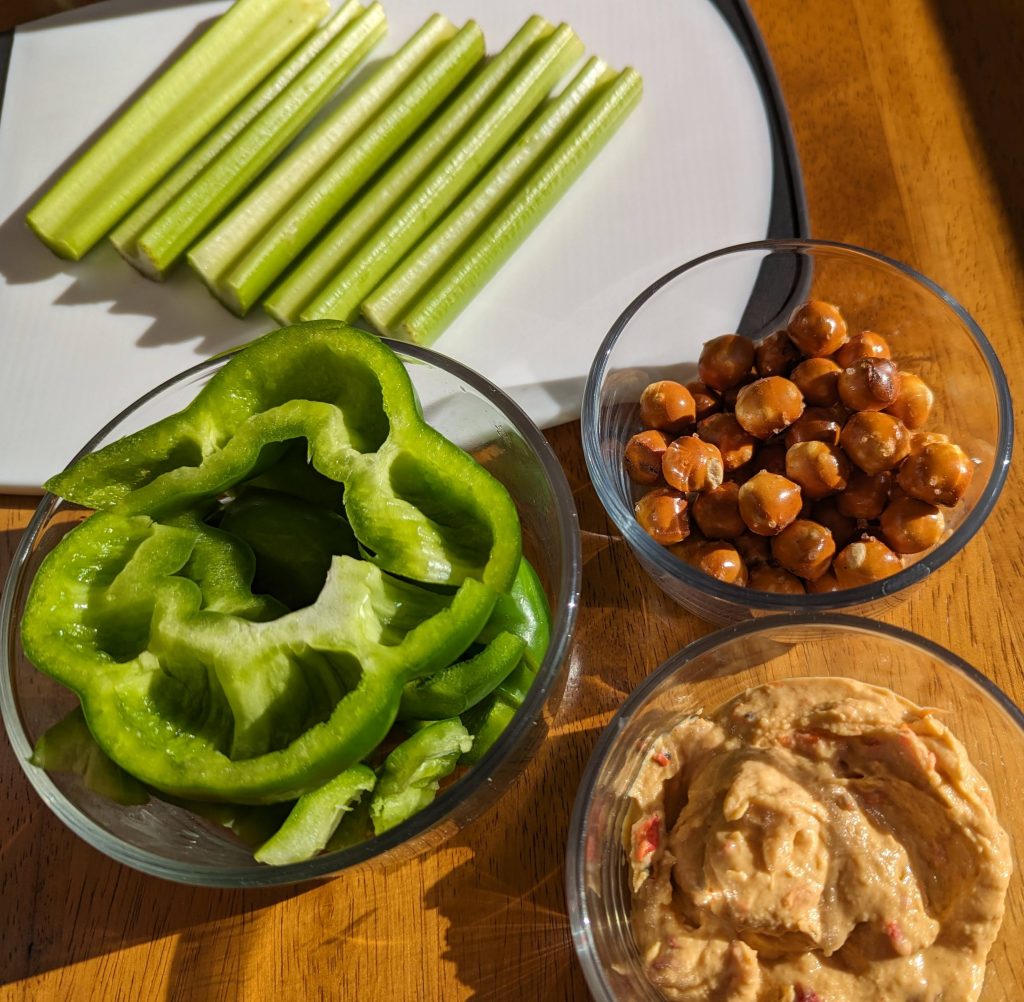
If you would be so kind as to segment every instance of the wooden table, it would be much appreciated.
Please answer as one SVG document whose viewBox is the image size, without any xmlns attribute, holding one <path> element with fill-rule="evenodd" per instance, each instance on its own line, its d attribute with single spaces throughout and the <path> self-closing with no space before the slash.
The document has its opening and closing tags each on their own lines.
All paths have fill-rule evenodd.
<svg viewBox="0 0 1024 1002">
<path fill-rule="evenodd" d="M 197 890 L 164 883 L 116 865 L 68 834 L 32 792 L 5 744 L 0 751 L 0 1000 L 154 999 L 231 1002 L 269 999 L 454 1000 L 587 999 L 587 990 L 572 950 L 563 892 L 563 856 L 571 800 L 598 731 L 630 689 L 667 655 L 710 628 L 672 605 L 645 578 L 603 513 L 586 476 L 575 425 L 549 435 L 573 485 L 581 516 L 585 557 L 583 599 L 567 692 L 550 742 L 497 806 L 441 849 L 385 876 L 359 872 L 313 888 L 262 892 Z M 908 262 L 946 287 L 973 314 L 995 345 L 1019 399 L 1024 397 L 1024 261 L 1024 143 L 1019 123 L 1024 45 L 1024 8 L 1014 0 L 967 4 L 954 0 L 751 0 L 790 110 L 804 173 L 814 235 L 868 246 Z M 1018 451 L 1001 502 L 968 550 L 885 618 L 948 646 L 994 678 L 1019 703 L 1024 702 L 1024 622 L 1020 615 L 1024 504 Z M 0 511 L 0 574 L 4 571 L 33 504 L 8 497 Z M 48 0 L 22 0 L 23 18 L 42 9 Z"/>
</svg>

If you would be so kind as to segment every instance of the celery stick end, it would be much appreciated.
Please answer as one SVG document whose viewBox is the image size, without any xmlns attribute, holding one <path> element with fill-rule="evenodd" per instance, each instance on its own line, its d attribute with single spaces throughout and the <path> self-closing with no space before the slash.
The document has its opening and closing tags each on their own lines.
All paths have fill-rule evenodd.
<svg viewBox="0 0 1024 1002">
<path fill-rule="evenodd" d="M 87 247 L 78 247 L 70 241 L 53 233 L 46 223 L 33 216 L 35 210 L 31 210 L 26 216 L 27 225 L 46 246 L 59 257 L 69 260 L 78 261 L 91 248 Z"/>
</svg>

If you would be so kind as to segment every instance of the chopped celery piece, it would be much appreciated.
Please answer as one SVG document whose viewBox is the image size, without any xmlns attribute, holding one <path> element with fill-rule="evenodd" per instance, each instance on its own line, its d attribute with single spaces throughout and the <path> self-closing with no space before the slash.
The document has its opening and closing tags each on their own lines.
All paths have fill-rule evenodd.
<svg viewBox="0 0 1024 1002">
<path fill-rule="evenodd" d="M 504 86 L 453 146 L 450 154 L 426 176 L 380 226 L 370 241 L 358 251 L 301 313 L 302 319 L 327 318 L 353 318 L 363 300 L 471 183 L 504 146 L 565 73 L 582 56 L 583 46 L 568 25 L 560 25 L 541 45 L 514 77 Z"/>
<path fill-rule="evenodd" d="M 275 221 L 277 217 L 291 202 L 337 155 L 338 150 L 349 144 L 381 108 L 455 32 L 454 26 L 441 15 L 433 15 L 405 45 L 320 122 L 255 185 L 238 202 L 188 254 L 188 261 L 211 289 Z"/>
<path fill-rule="evenodd" d="M 411 253 L 363 303 L 361 312 L 384 335 L 440 271 L 513 193 L 536 163 L 551 150 L 575 118 L 585 101 L 603 79 L 610 79 L 613 75 L 601 59 L 591 58 L 557 99 L 552 100 L 536 117 L 517 141 L 459 204 Z"/>
<path fill-rule="evenodd" d="M 219 298 L 235 312 L 244 315 L 259 297 L 373 175 L 405 143 L 484 56 L 484 36 L 477 23 L 470 21 L 442 48 L 339 155 L 310 183 L 276 220 L 275 224 L 215 287 Z"/>
<path fill-rule="evenodd" d="M 137 241 L 138 253 L 143 269 L 156 275 L 163 273 L 178 259 L 291 141 L 386 32 L 386 18 L 380 3 L 374 3 L 349 24 L 308 67 L 224 148 L 144 231 Z"/>
<path fill-rule="evenodd" d="M 327 0 L 239 0 L 169 67 L 66 172 L 27 213 L 28 225 L 58 256 L 78 260 L 142 199 L 146 193 L 305 38 L 328 11 Z"/>
<path fill-rule="evenodd" d="M 466 83 L 444 111 L 352 207 L 347 209 L 339 221 L 302 264 L 274 288 L 264 303 L 265 310 L 280 324 L 295 323 L 301 310 L 337 270 L 337 263 L 344 261 L 371 235 L 374 229 L 439 157 L 520 63 L 532 46 L 551 32 L 552 26 L 541 17 L 532 16 L 503 49 Z"/>
<path fill-rule="evenodd" d="M 611 83 L 602 87 L 571 130 L 488 226 L 423 294 L 397 326 L 389 328 L 395 336 L 421 344 L 429 344 L 440 334 L 538 224 L 547 212 L 611 137 L 641 97 L 642 81 L 634 70 L 626 69 Z"/>
<path fill-rule="evenodd" d="M 140 264 L 136 246 L 138 239 L 145 229 L 206 165 L 279 94 L 290 84 L 363 8 L 358 0 L 348 0 L 328 22 L 307 40 L 196 147 L 114 228 L 109 238 L 121 255 L 134 265 Z"/>
</svg>

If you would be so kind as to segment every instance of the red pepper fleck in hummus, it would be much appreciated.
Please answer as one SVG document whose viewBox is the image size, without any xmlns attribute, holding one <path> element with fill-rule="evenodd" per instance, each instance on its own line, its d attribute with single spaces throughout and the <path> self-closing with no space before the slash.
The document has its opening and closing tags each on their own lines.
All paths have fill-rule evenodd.
<svg viewBox="0 0 1024 1002">
<path fill-rule="evenodd" d="M 885 689 L 842 678 L 791 679 L 749 689 L 707 717 L 689 716 L 656 741 L 633 784 L 625 834 L 632 872 L 634 935 L 649 979 L 672 1002 L 976 1002 L 981 991 L 986 957 L 1000 926 L 1011 868 L 1008 838 L 996 819 L 990 791 L 959 742 L 936 715 Z"/>
</svg>

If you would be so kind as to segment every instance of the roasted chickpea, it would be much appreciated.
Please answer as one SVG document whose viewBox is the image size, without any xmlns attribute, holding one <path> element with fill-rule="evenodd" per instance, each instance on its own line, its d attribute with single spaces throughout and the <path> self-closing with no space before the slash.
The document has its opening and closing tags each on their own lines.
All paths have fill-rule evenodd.
<svg viewBox="0 0 1024 1002">
<path fill-rule="evenodd" d="M 698 368 L 700 380 L 720 393 L 725 390 L 744 381 L 750 372 L 754 362 L 755 349 L 752 340 L 737 334 L 727 334 L 713 339 L 705 343 L 699 357 Z"/>
<path fill-rule="evenodd" d="M 838 308 L 824 301 L 816 300 L 807 302 L 796 308 L 791 316 L 787 328 L 788 335 L 804 355 L 811 357 L 821 357 L 830 355 L 837 351 L 847 340 L 847 325 Z"/>
<path fill-rule="evenodd" d="M 719 581 L 743 586 L 747 585 L 748 575 L 747 569 L 739 553 L 732 545 L 718 541 L 700 540 L 692 543 L 688 542 L 672 548 L 672 552 L 691 565 Z"/>
<path fill-rule="evenodd" d="M 762 377 L 771 376 L 786 376 L 801 357 L 799 350 L 789 337 L 785 329 L 771 333 L 755 346 L 755 367 L 758 375 Z"/>
<path fill-rule="evenodd" d="M 891 352 L 887 341 L 880 335 L 871 331 L 864 331 L 850 337 L 848 341 L 835 353 L 834 360 L 842 368 L 850 367 L 858 358 L 870 357 L 887 359 L 891 358 Z"/>
<path fill-rule="evenodd" d="M 789 479 L 763 471 L 754 476 L 740 487 L 738 495 L 740 514 L 749 529 L 757 534 L 767 536 L 776 535 L 799 516 L 802 505 L 801 488 Z"/>
<path fill-rule="evenodd" d="M 799 519 L 793 522 L 771 540 L 771 550 L 776 561 L 785 569 L 807 580 L 815 580 L 828 570 L 835 552 L 835 543 L 829 530 L 818 523 L 807 519 Z"/>
<path fill-rule="evenodd" d="M 696 406 L 693 396 L 685 386 L 670 380 L 661 380 L 649 384 L 643 391 L 640 398 L 640 420 L 646 427 L 663 431 L 671 435 L 677 435 L 693 426 L 696 420 Z"/>
<path fill-rule="evenodd" d="M 861 358 L 845 369 L 840 370 L 837 381 L 838 392 L 841 402 L 853 411 L 882 411 L 895 402 L 900 392 L 900 374 L 895 364 L 890 360 L 874 358 Z"/>
<path fill-rule="evenodd" d="M 655 430 L 645 430 L 631 437 L 624 450 L 624 464 L 627 475 L 633 482 L 643 485 L 651 485 L 658 482 L 662 475 L 662 459 L 670 441 L 662 432 Z"/>
<path fill-rule="evenodd" d="M 864 411 L 853 414 L 846 423 L 840 437 L 840 444 L 850 460 L 864 472 L 873 475 L 896 467 L 907 457 L 910 450 L 909 433 L 900 420 L 891 415 L 875 411 Z"/>
<path fill-rule="evenodd" d="M 751 588 L 767 592 L 793 594 L 804 594 L 806 590 L 802 580 L 783 568 L 765 564 L 749 568 L 748 584 Z"/>
<path fill-rule="evenodd" d="M 869 520 L 878 518 L 888 503 L 893 483 L 893 475 L 889 470 L 872 475 L 856 470 L 851 473 L 845 490 L 836 496 L 835 501 L 837 511 L 848 518 Z"/>
<path fill-rule="evenodd" d="M 934 394 L 928 385 L 916 374 L 902 372 L 900 380 L 900 392 L 895 402 L 885 408 L 886 412 L 899 418 L 907 428 L 913 430 L 921 428 L 928 420 L 934 403 Z"/>
<path fill-rule="evenodd" d="M 702 533 L 710 539 L 731 539 L 742 535 L 746 530 L 746 525 L 739 513 L 738 500 L 739 485 L 731 482 L 726 482 L 699 495 L 692 506 L 692 515 Z"/>
<path fill-rule="evenodd" d="M 685 496 L 670 488 L 655 488 L 636 501 L 635 514 L 639 525 L 659 544 L 666 546 L 682 542 L 689 534 L 688 500 Z"/>
<path fill-rule="evenodd" d="M 739 389 L 735 406 L 735 416 L 740 425 L 751 434 L 758 438 L 764 439 L 783 430 L 800 417 L 804 409 L 803 397 L 795 384 L 781 376 L 763 377 Z"/>
<path fill-rule="evenodd" d="M 766 537 L 746 531 L 740 536 L 730 540 L 740 554 L 749 570 L 755 566 L 768 563 L 771 559 L 770 540 Z"/>
<path fill-rule="evenodd" d="M 721 453 L 717 447 L 692 435 L 676 438 L 667 448 L 662 459 L 662 474 L 669 485 L 682 492 L 704 491 L 718 487 L 722 482 L 724 475 L 724 467 Z"/>
<path fill-rule="evenodd" d="M 841 512 L 838 507 L 838 500 L 842 495 L 829 497 L 815 503 L 809 517 L 829 530 L 837 548 L 842 548 L 853 538 L 857 530 L 857 524 L 854 518 L 849 517 Z"/>
<path fill-rule="evenodd" d="M 701 381 L 693 380 L 685 384 L 695 401 L 697 421 L 701 421 L 712 414 L 716 413 L 722 409 L 721 401 L 717 393 Z"/>
<path fill-rule="evenodd" d="M 948 436 L 942 433 L 931 431 L 916 431 L 911 434 L 910 443 L 910 451 L 913 452 L 922 448 L 926 445 L 932 444 L 938 442 L 948 443 L 950 440 Z"/>
<path fill-rule="evenodd" d="M 836 447 L 823 442 L 808 441 L 795 443 L 786 453 L 786 476 L 800 486 L 803 496 L 812 500 L 820 499 L 845 488 L 850 471 L 849 463 L 844 454 Z"/>
<path fill-rule="evenodd" d="M 918 553 L 936 545 L 941 538 L 945 527 L 945 518 L 942 511 L 938 506 L 907 497 L 902 497 L 891 502 L 881 515 L 881 530 L 886 541 L 895 552 L 902 554 Z"/>
<path fill-rule="evenodd" d="M 828 570 L 817 578 L 807 582 L 806 589 L 808 593 L 814 594 L 831 593 L 841 590 L 840 586 L 835 575 L 831 570 Z"/>
<path fill-rule="evenodd" d="M 967 491 L 972 480 L 974 469 L 972 462 L 963 449 L 951 442 L 936 442 L 912 451 L 900 469 L 897 478 L 899 486 L 909 497 L 932 504 L 952 506 L 958 503 Z"/>
<path fill-rule="evenodd" d="M 800 418 L 787 429 L 785 440 L 787 448 L 804 441 L 819 441 L 834 446 L 838 445 L 842 424 L 834 419 L 829 410 L 817 407 L 807 407 Z"/>
<path fill-rule="evenodd" d="M 836 555 L 832 568 L 840 587 L 849 588 L 871 583 L 892 575 L 902 569 L 902 559 L 882 542 L 872 537 L 866 537 L 849 544 Z"/>
<path fill-rule="evenodd" d="M 792 370 L 791 378 L 809 405 L 820 407 L 830 407 L 839 401 L 837 381 L 841 370 L 830 358 L 814 357 L 803 361 Z"/>
<path fill-rule="evenodd" d="M 739 423 L 733 414 L 721 413 L 711 415 L 698 425 L 697 433 L 700 438 L 717 446 L 721 453 L 726 471 L 732 471 L 746 463 L 753 457 L 757 441 Z"/>
</svg>

